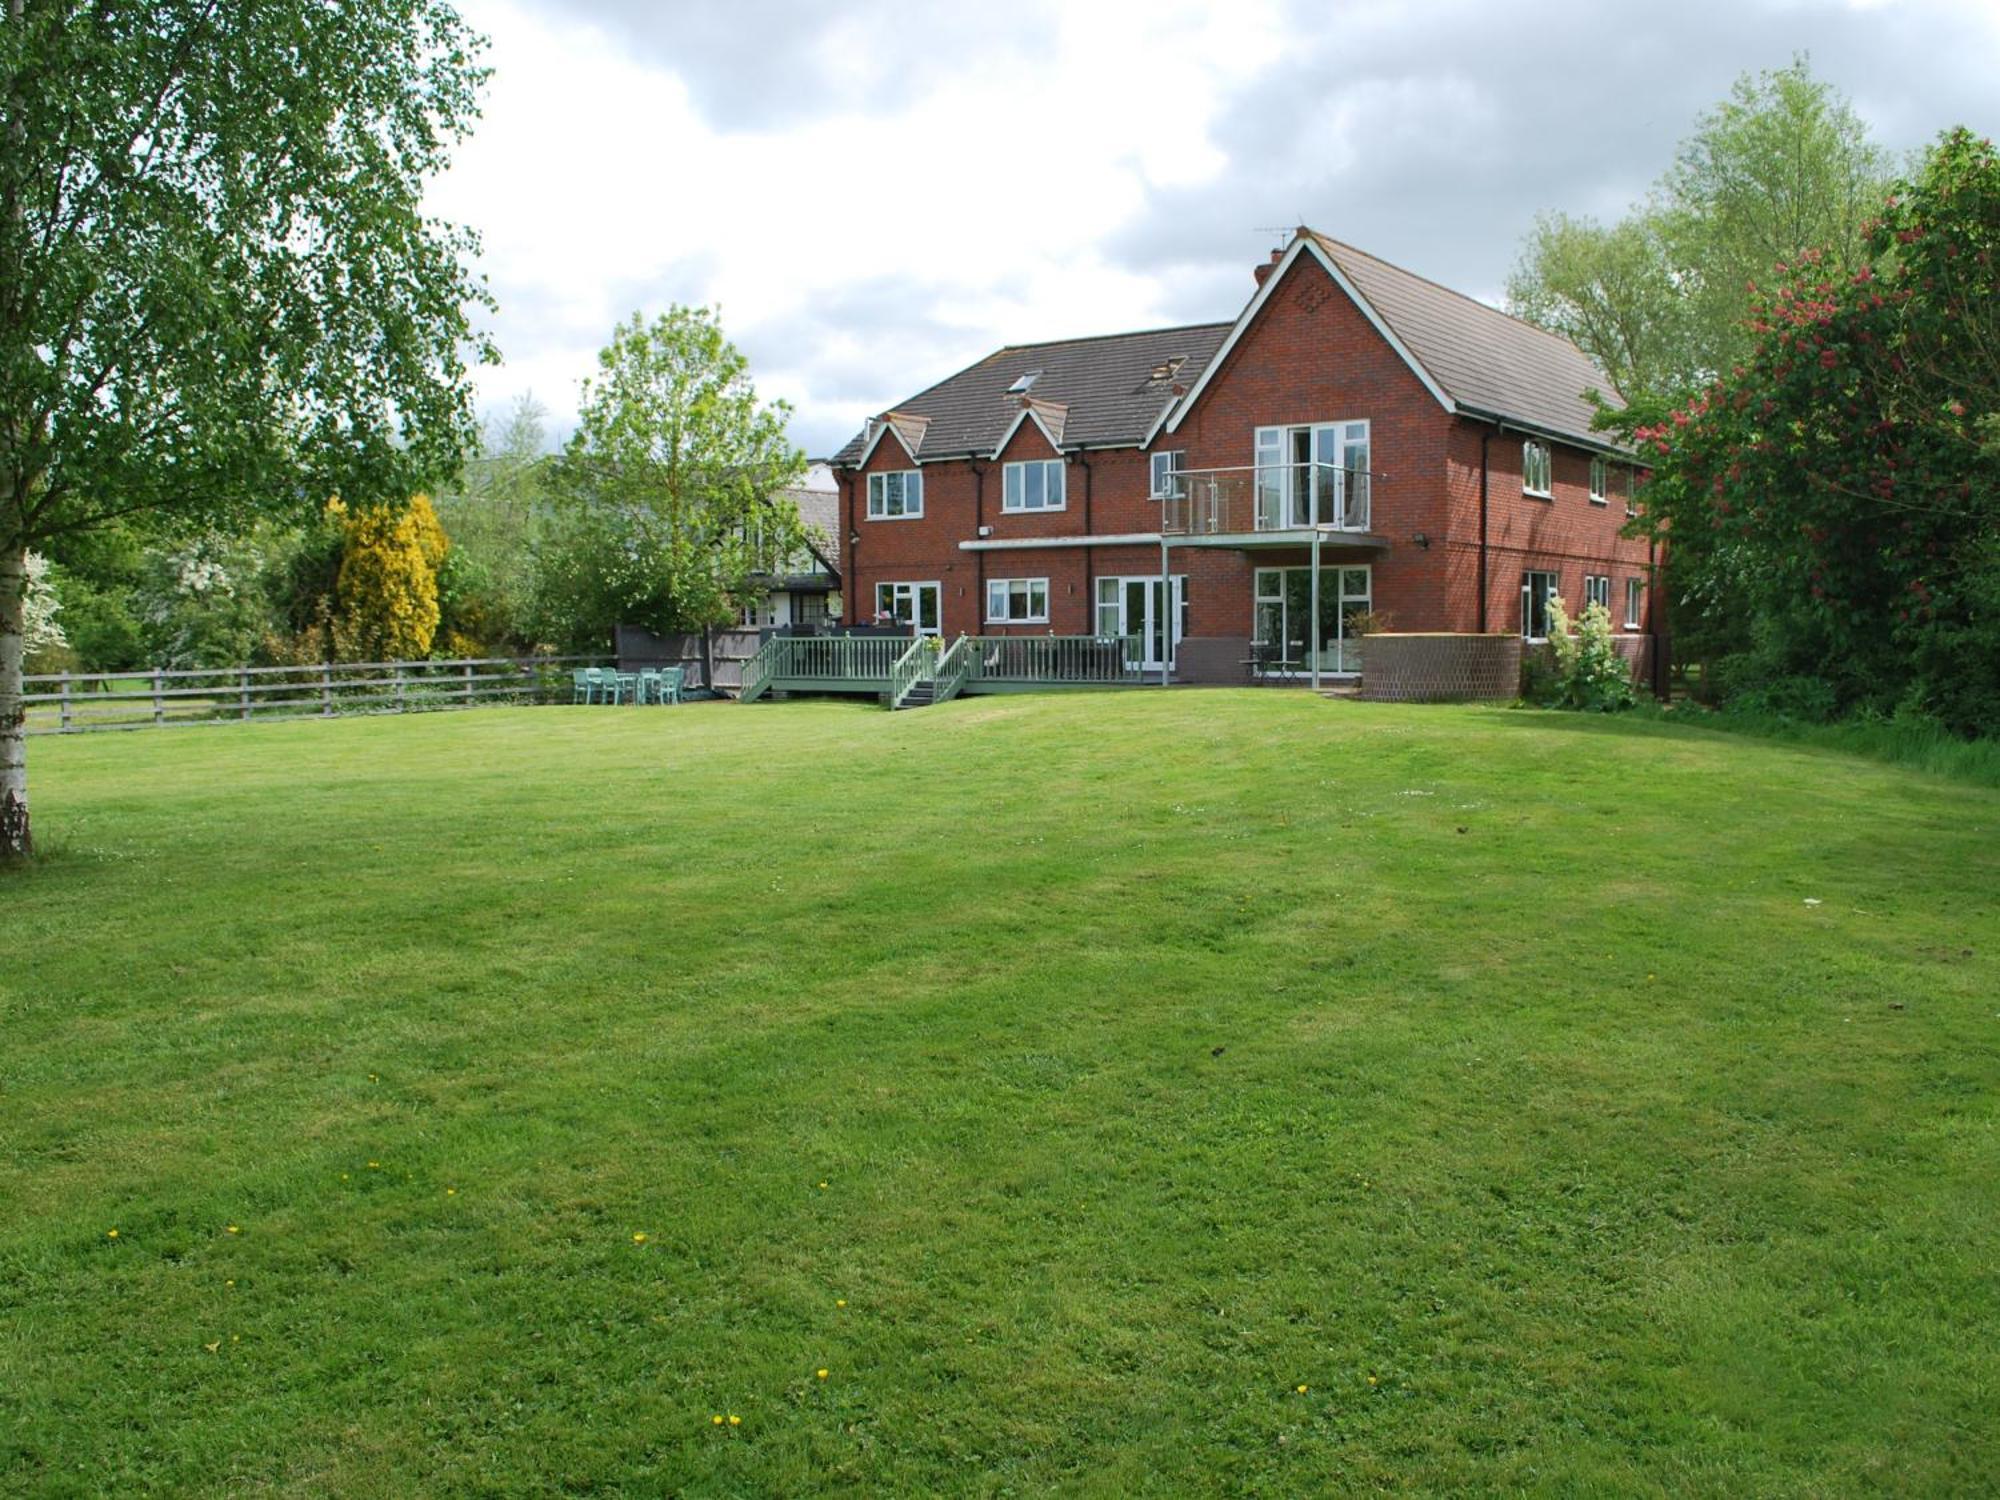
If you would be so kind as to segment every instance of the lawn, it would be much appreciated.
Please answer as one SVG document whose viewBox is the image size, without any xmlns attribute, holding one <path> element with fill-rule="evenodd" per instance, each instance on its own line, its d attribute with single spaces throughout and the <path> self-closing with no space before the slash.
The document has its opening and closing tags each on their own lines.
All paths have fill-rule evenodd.
<svg viewBox="0 0 2000 1500">
<path fill-rule="evenodd" d="M 2000 1472 L 2000 790 L 1692 727 L 1499 710 L 1374 707 L 1268 690 L 974 699 L 903 715 L 842 703 L 517 710 L 36 740 L 31 750 L 44 862 L 0 880 L 0 1488 L 65 1496 L 133 1490 L 326 1494 L 1317 1494 L 1361 1490 L 1770 1495 L 1978 1493 Z"/>
</svg>

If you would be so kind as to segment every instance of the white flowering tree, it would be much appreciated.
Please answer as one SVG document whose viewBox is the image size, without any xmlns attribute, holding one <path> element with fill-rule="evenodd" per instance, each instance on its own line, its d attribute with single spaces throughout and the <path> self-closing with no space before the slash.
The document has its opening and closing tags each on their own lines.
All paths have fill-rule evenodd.
<svg viewBox="0 0 2000 1500">
<path fill-rule="evenodd" d="M 57 617 L 62 605 L 48 577 L 49 565 L 46 558 L 36 553 L 26 553 L 24 560 L 25 581 L 23 625 L 24 649 L 27 654 L 67 646 L 67 638 Z"/>
</svg>

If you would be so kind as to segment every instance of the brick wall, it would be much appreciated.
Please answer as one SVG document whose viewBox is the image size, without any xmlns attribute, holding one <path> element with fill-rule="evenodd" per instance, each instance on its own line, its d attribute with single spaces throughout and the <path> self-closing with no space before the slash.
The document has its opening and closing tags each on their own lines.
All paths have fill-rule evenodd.
<svg viewBox="0 0 2000 1500">
<path fill-rule="evenodd" d="M 1363 672 L 1360 697 L 1374 701 L 1432 702 L 1447 701 L 1510 700 L 1519 695 L 1523 641 L 1517 633 L 1465 634 L 1416 634 L 1384 633 L 1368 635 L 1362 646 Z"/>
</svg>

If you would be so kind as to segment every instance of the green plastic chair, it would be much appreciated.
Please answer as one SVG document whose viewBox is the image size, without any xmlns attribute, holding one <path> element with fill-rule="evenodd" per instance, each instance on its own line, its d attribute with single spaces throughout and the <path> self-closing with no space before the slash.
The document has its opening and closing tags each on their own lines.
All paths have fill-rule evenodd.
<svg viewBox="0 0 2000 1500">
<path fill-rule="evenodd" d="M 663 668 L 657 675 L 655 685 L 655 702 L 663 705 L 680 703 L 684 700 L 685 677 L 685 667 Z"/>
<path fill-rule="evenodd" d="M 595 669 L 574 669 L 572 674 L 573 682 L 572 704 L 585 704 L 591 702 L 595 687 Z"/>
</svg>

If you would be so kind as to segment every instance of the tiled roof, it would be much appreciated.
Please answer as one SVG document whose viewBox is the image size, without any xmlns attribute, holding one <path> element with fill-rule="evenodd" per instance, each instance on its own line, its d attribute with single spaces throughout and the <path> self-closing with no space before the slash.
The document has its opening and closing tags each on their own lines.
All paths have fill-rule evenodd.
<svg viewBox="0 0 2000 1500">
<path fill-rule="evenodd" d="M 1458 405 L 1481 413 L 1507 417 L 1602 446 L 1614 440 L 1589 428 L 1594 409 L 1582 393 L 1594 388 L 1615 406 L 1624 404 L 1606 376 L 1570 341 L 1316 232 L 1311 237 L 1338 266 L 1431 376 Z"/>
<path fill-rule="evenodd" d="M 885 419 L 922 460 L 992 452 L 1028 404 L 1065 448 L 1142 443 L 1174 398 L 1174 388 L 1195 385 L 1235 326 L 1233 321 L 1004 348 L 877 417 L 832 458 L 837 466 L 856 463 Z M 1614 405 L 1623 404 L 1605 375 L 1571 342 L 1312 230 L 1300 232 L 1331 260 L 1437 387 L 1458 407 L 1477 415 L 1502 417 L 1598 447 L 1618 446 L 1611 437 L 1590 430 L 1594 409 L 1583 393 L 1595 389 Z M 1025 395 L 1008 389 L 1030 373 L 1036 376 Z"/>
<path fill-rule="evenodd" d="M 924 460 L 973 452 L 990 454 L 1022 412 L 1022 396 L 1007 391 L 1020 377 L 1039 370 L 1029 396 L 1039 415 L 1066 447 L 1141 443 L 1173 398 L 1173 386 L 1191 384 L 1232 327 L 1227 322 L 1007 347 L 899 405 L 890 418 L 907 437 L 913 417 L 927 419 L 917 451 Z M 864 451 L 869 433 L 857 434 L 831 460 L 837 464 L 852 464 Z"/>
</svg>

